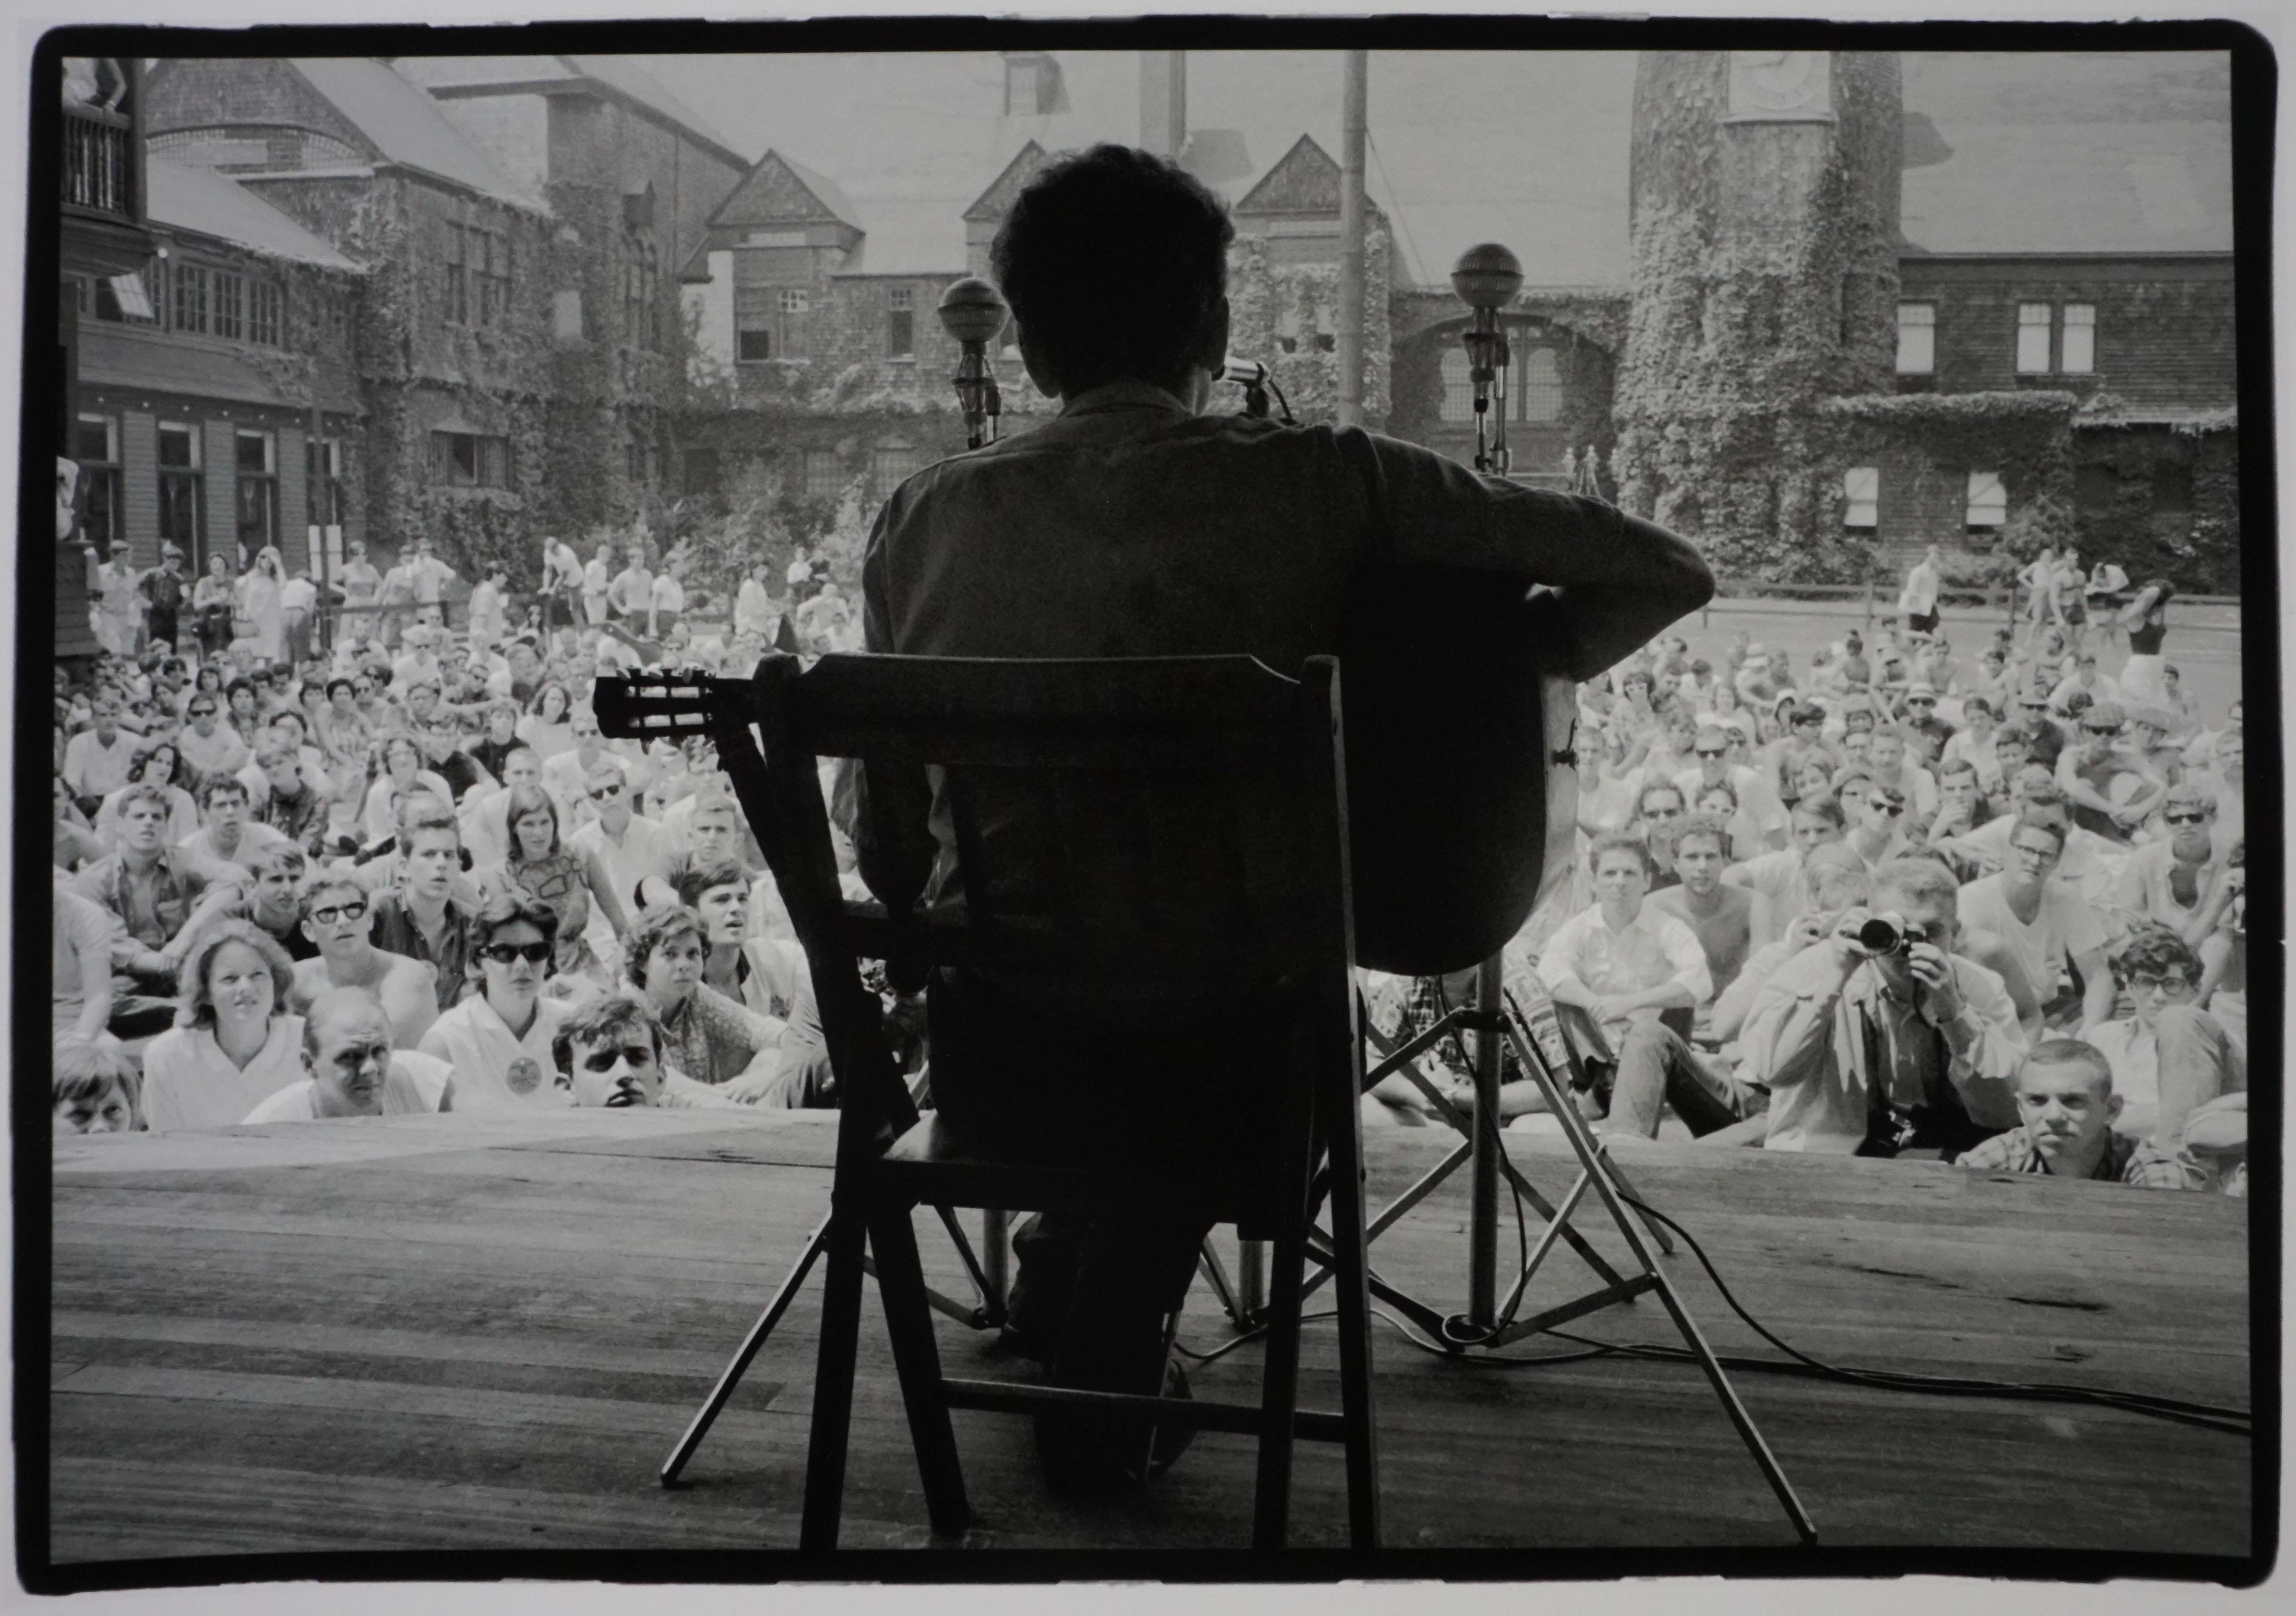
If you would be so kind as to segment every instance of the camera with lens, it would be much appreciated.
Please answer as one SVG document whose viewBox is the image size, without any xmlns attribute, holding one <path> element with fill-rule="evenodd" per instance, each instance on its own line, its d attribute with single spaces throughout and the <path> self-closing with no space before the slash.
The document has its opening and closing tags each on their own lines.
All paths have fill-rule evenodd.
<svg viewBox="0 0 2296 1616">
<path fill-rule="evenodd" d="M 1908 954 L 1915 940 L 1920 940 L 1921 933 L 1908 924 L 1901 915 L 1892 913 L 1872 915 L 1860 924 L 1855 939 L 1870 956 L 1883 956 Z"/>
</svg>

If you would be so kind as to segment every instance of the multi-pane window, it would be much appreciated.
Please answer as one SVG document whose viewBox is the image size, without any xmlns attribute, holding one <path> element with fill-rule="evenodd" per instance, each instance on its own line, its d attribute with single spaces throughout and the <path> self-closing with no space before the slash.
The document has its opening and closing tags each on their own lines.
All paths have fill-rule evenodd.
<svg viewBox="0 0 2296 1616">
<path fill-rule="evenodd" d="M 278 496 L 275 435 L 268 431 L 242 429 L 235 433 L 235 460 L 238 541 L 242 560 L 250 560 L 260 548 L 278 542 Z"/>
<path fill-rule="evenodd" d="M 625 239 L 623 281 L 625 340 L 631 346 L 658 351 L 662 348 L 657 251 L 649 235 L 634 232 Z"/>
<path fill-rule="evenodd" d="M 174 272 L 172 327 L 179 332 L 205 333 L 209 328 L 209 273 L 205 267 L 186 263 L 176 265 Z"/>
<path fill-rule="evenodd" d="M 247 335 L 250 341 L 266 346 L 282 346 L 283 322 L 282 289 L 275 283 L 250 280 L 248 284 Z"/>
<path fill-rule="evenodd" d="M 206 564 L 205 517 L 202 481 L 202 437 L 197 423 L 159 422 L 157 447 L 160 536 L 163 541 L 178 546 L 190 559 L 194 571 Z"/>
<path fill-rule="evenodd" d="M 510 299 L 511 255 L 508 239 L 503 233 L 478 226 L 448 224 L 441 267 L 441 315 L 446 323 L 465 326 L 495 325 L 506 316 Z"/>
<path fill-rule="evenodd" d="M 1972 528 L 1998 528 L 2005 524 L 2006 517 L 2006 493 L 2001 476 L 1997 472 L 1972 471 L 1968 475 L 1965 524 Z"/>
<path fill-rule="evenodd" d="M 245 301 L 246 283 L 243 276 L 221 271 L 210 271 L 209 275 L 209 309 L 212 334 L 221 338 L 239 340 L 245 334 Z"/>
<path fill-rule="evenodd" d="M 1874 467 L 1852 467 L 1844 472 L 1844 525 L 1850 528 L 1873 529 L 1878 526 L 1879 470 Z"/>
<path fill-rule="evenodd" d="M 1901 374 L 1930 374 L 1935 370 L 1936 305 L 1925 302 L 1899 302 L 1897 312 L 1898 337 L 1895 370 Z"/>
<path fill-rule="evenodd" d="M 804 453 L 803 472 L 805 496 L 811 499 L 835 499 L 841 496 L 847 479 L 840 457 L 832 450 L 808 450 Z"/>
<path fill-rule="evenodd" d="M 503 437 L 434 431 L 430 435 L 430 464 L 432 482 L 447 486 L 469 488 L 504 488 L 509 482 L 509 444 Z"/>
<path fill-rule="evenodd" d="M 1549 346 L 1525 346 L 1521 333 L 1511 333 L 1511 365 L 1502 379 L 1505 389 L 1504 404 L 1509 422 L 1530 424 L 1550 423 L 1560 418 L 1563 402 L 1563 385 L 1556 350 Z M 1474 420 L 1470 361 L 1463 347 L 1455 344 L 1446 347 L 1440 365 L 1444 392 L 1439 417 L 1446 422 L 1467 423 Z"/>
<path fill-rule="evenodd" d="M 892 445 L 873 449 L 871 454 L 869 495 L 873 500 L 881 500 L 888 496 L 903 480 L 922 469 L 925 463 L 922 451 L 908 445 Z"/>
<path fill-rule="evenodd" d="M 324 527 L 342 524 L 345 506 L 342 481 L 342 445 L 339 440 L 306 439 L 307 480 L 311 524 Z"/>
<path fill-rule="evenodd" d="M 2020 303 L 2016 352 L 2016 370 L 2021 374 L 2046 373 L 2050 370 L 2051 329 L 2051 306 L 2046 303 Z"/>
<path fill-rule="evenodd" d="M 913 357 L 914 353 L 914 290 L 906 288 L 896 288 L 889 291 L 888 352 L 892 358 Z"/>
<path fill-rule="evenodd" d="M 82 278 L 76 282 L 78 308 L 81 315 L 105 323 L 152 324 L 158 316 L 144 270 L 118 276 Z"/>
<path fill-rule="evenodd" d="M 2060 370 L 2069 373 L 2089 373 L 2095 370 L 2095 305 L 2069 303 L 2062 308 Z"/>
<path fill-rule="evenodd" d="M 122 537 L 120 526 L 120 477 L 118 419 L 108 414 L 81 414 L 74 424 L 72 457 L 79 466 L 81 534 L 108 558 Z"/>
</svg>

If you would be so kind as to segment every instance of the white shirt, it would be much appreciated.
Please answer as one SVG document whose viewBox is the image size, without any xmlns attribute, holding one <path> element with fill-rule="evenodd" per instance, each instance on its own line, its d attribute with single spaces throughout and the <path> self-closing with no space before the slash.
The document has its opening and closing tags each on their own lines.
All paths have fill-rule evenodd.
<svg viewBox="0 0 2296 1616">
<path fill-rule="evenodd" d="M 619 845 L 606 832 L 602 820 L 592 820 L 566 836 L 569 849 L 596 855 L 611 890 L 628 911 L 635 911 L 637 883 L 649 877 L 666 881 L 683 847 L 676 837 L 660 824 L 634 814 Z"/>
<path fill-rule="evenodd" d="M 280 603 L 283 611 L 308 611 L 315 607 L 317 598 L 317 586 L 308 577 L 296 576 L 289 578 L 281 587 Z"/>
<path fill-rule="evenodd" d="M 568 1006 L 546 997 L 537 998 L 535 1018 L 523 1038 L 514 1034 L 481 993 L 473 992 L 440 1015 L 419 1041 L 418 1051 L 448 1063 L 455 1075 L 455 1112 L 496 1112 L 562 1108 L 573 1104 L 572 1089 L 559 1080 L 551 1043 L 570 1012 Z"/>
<path fill-rule="evenodd" d="M 467 794 L 456 809 L 462 830 L 463 845 L 473 861 L 472 868 L 484 869 L 507 862 L 509 851 L 508 800 L 511 788 L 505 785 L 484 793 L 475 790 Z"/>
<path fill-rule="evenodd" d="M 1673 981 L 1687 988 L 1693 1005 L 1712 997 L 1712 980 L 1704 949 L 1688 923 L 1644 903 L 1628 925 L 1613 930 L 1599 903 L 1562 923 L 1540 952 L 1538 969 L 1550 988 L 1575 982 L 1597 996 L 1637 993 Z M 1629 1023 L 1628 1017 L 1603 1022 L 1604 1030 L 1616 1041 Z"/>
<path fill-rule="evenodd" d="M 685 604 L 685 591 L 680 582 L 666 573 L 654 578 L 651 592 L 652 607 L 658 611 L 683 611 Z"/>
<path fill-rule="evenodd" d="M 765 636 L 772 627 L 771 598 L 764 585 L 754 578 L 743 578 L 737 594 L 734 615 L 734 627 L 735 634 L 747 634 Z"/>
<path fill-rule="evenodd" d="M 1939 587 L 1939 571 L 1924 559 L 1909 571 L 1901 593 L 1898 606 L 1901 613 L 1912 615 L 1928 615 L 1936 606 Z"/>
<path fill-rule="evenodd" d="M 1791 821 L 1772 782 L 1766 777 L 1766 771 L 1742 765 L 1728 765 L 1726 775 L 1739 803 L 1741 815 L 1759 833 L 1787 829 Z M 1696 767 L 1675 775 L 1673 780 L 1686 803 L 1694 805 L 1703 772 Z"/>
<path fill-rule="evenodd" d="M 2017 918 L 2005 894 L 2006 873 L 1984 877 L 1960 889 L 1957 908 L 1962 926 L 1984 928 L 2002 937 L 2035 990 L 2045 1001 L 2054 997 L 2069 957 L 2102 950 L 2105 942 L 2103 923 L 2095 910 L 2065 882 L 2054 879 L 2045 883 L 2038 909 L 2030 925 Z"/>
<path fill-rule="evenodd" d="M 2156 1036 L 2130 1016 L 2087 1028 L 2080 1038 L 2105 1056 L 2111 1071 L 2112 1092 L 2130 1105 L 2156 1105 L 2159 1099 L 2159 1062 Z"/>
<path fill-rule="evenodd" d="M 221 1051 L 211 1029 L 177 1027 L 158 1035 L 144 1051 L 143 1107 L 148 1127 L 155 1132 L 226 1128 L 240 1122 L 258 1103 L 306 1076 L 301 1056 L 303 1018 L 290 1013 L 274 1016 L 265 1045 L 243 1070 Z"/>
<path fill-rule="evenodd" d="M 1768 910 L 1773 924 L 1781 929 L 1814 906 L 1803 868 L 1804 853 L 1797 848 L 1766 852 L 1744 863 L 1751 888 L 1768 900 Z"/>
<path fill-rule="evenodd" d="M 607 594 L 611 581 L 609 570 L 604 562 L 594 559 L 581 570 L 581 582 L 582 591 L 586 597 L 603 600 Z"/>
<path fill-rule="evenodd" d="M 298 750 L 304 783 L 324 799 L 329 796 L 331 788 L 330 778 L 324 767 L 326 755 L 316 747 L 305 742 Z M 249 788 L 250 805 L 259 805 L 267 800 L 272 790 L 267 774 L 251 759 L 236 772 L 236 777 Z"/>
<path fill-rule="evenodd" d="M 392 1054 L 381 1095 L 381 1115 L 435 1113 L 454 1074 L 447 1062 L 418 1053 L 401 1050 Z M 322 1120 L 317 1108 L 316 1080 L 308 1079 L 283 1087 L 254 1107 L 242 1120 L 243 1125 Z"/>
<path fill-rule="evenodd" d="M 132 756 L 144 744 L 142 737 L 123 726 L 117 729 L 110 746 L 102 742 L 94 729 L 85 730 L 68 740 L 62 768 L 62 777 L 76 795 L 102 798 L 128 783 Z"/>
<path fill-rule="evenodd" d="M 251 758 L 251 751 L 234 728 L 219 718 L 212 734 L 204 736 L 188 721 L 175 738 L 182 759 L 203 775 L 237 770 Z M 69 783 L 71 778 L 69 748 L 65 776 Z"/>
<path fill-rule="evenodd" d="M 439 602 L 444 586 L 456 576 L 452 569 L 436 556 L 417 557 L 408 566 L 409 580 L 415 601 L 422 604 L 435 604 Z"/>
<path fill-rule="evenodd" d="M 489 580 L 483 580 L 473 588 L 467 607 L 467 632 L 474 643 L 490 644 L 499 641 L 504 634 L 502 592 Z"/>
<path fill-rule="evenodd" d="M 544 759 L 541 769 L 541 785 L 558 805 L 562 825 L 571 827 L 594 818 L 594 806 L 587 797 L 587 778 L 594 767 L 614 770 L 623 777 L 626 792 L 632 788 L 631 767 L 624 758 L 603 748 L 596 765 L 583 764 L 576 749 L 570 749 Z"/>
</svg>

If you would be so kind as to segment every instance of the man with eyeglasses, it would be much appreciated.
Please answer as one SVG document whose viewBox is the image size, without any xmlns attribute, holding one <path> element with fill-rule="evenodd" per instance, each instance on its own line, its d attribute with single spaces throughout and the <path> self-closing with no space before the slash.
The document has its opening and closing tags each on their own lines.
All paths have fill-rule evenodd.
<svg viewBox="0 0 2296 1616">
<path fill-rule="evenodd" d="M 1847 823 L 1844 841 L 1873 868 L 1904 856 L 1910 848 L 1905 820 L 1907 807 L 1903 794 L 1895 785 L 1853 772 L 1836 780 L 1836 790 Z"/>
<path fill-rule="evenodd" d="M 394 1047 L 414 1049 L 439 1014 L 432 972 L 421 961 L 377 947 L 372 939 L 373 899 L 365 890 L 342 876 L 322 874 L 305 890 L 301 902 L 302 924 L 317 948 L 317 956 L 298 964 L 289 1007 L 297 1013 L 328 988 L 357 988 L 375 994 L 390 1017 Z"/>
<path fill-rule="evenodd" d="M 2105 927 L 2096 909 L 2067 882 L 2054 880 L 2070 830 L 2061 809 L 2028 804 L 2011 827 L 2007 867 L 1961 889 L 1957 914 L 1964 927 L 1983 930 L 2004 942 L 2040 998 L 2042 1017 L 2048 1027 L 2068 1029 L 2109 1018 L 2115 994 L 2105 956 Z M 2079 992 L 2076 998 L 2068 983 L 2068 967 L 2079 976 Z"/>
<path fill-rule="evenodd" d="M 557 1067 L 553 1046 L 570 1013 L 566 1005 L 541 992 L 552 972 L 558 921 L 551 907 L 515 892 L 493 896 L 472 923 L 470 956 L 475 990 L 438 1017 L 421 1039 L 421 1050 L 452 1066 L 464 1112 L 564 1107 L 573 1103 L 572 1091 Z"/>
<path fill-rule="evenodd" d="M 1902 727 L 1910 739 L 1922 750 L 1923 765 L 1933 767 L 1943 756 L 1945 749 L 1957 732 L 1956 726 L 1939 716 L 1938 687 L 1923 680 L 1917 680 L 1909 686 L 1905 696 L 1906 716 Z"/>
<path fill-rule="evenodd" d="M 1904 858 L 1884 865 L 1873 875 L 1871 902 L 1845 909 L 1827 938 L 1786 960 L 1759 989 L 1741 1034 L 1739 1075 L 1770 1089 L 1767 1148 L 1882 1157 L 1917 1153 L 1948 1159 L 2017 1122 L 2013 1079 L 2028 1047 L 1999 976 L 1960 954 L 1955 884 L 1950 873 L 1929 859 Z M 1866 923 L 1880 915 L 1892 921 L 1891 937 L 1862 940 Z"/>
<path fill-rule="evenodd" d="M 1642 839 L 1648 865 L 1649 890 L 1662 890 L 1678 884 L 1680 877 L 1675 867 L 1676 836 L 1689 810 L 1685 793 L 1678 787 L 1660 780 L 1644 784 L 1637 794 L 1636 808 L 1627 830 Z"/>
<path fill-rule="evenodd" d="M 462 846 L 458 824 L 451 809 L 443 804 L 413 807 L 402 817 L 397 885 L 374 895 L 370 929 L 377 948 L 428 964 L 432 978 L 435 1012 L 452 1008 L 469 988 L 467 971 L 472 911 L 454 896 L 462 874 Z"/>
<path fill-rule="evenodd" d="M 1693 800 L 1703 787 L 1722 783 L 1731 787 L 1742 814 L 1767 847 L 1774 849 L 1784 847 L 1789 831 L 1788 816 L 1774 785 L 1760 769 L 1730 762 L 1730 736 L 1719 728 L 1702 726 L 1696 730 L 1693 747 L 1697 767 L 1674 775 L 1674 783 L 1687 800 Z"/>
<path fill-rule="evenodd" d="M 410 724 L 428 769 L 447 783 L 457 805 L 466 800 L 474 790 L 491 790 L 496 783 L 492 775 L 460 745 L 462 723 L 450 714 L 441 712 L 418 718 L 410 712 Z"/>
<path fill-rule="evenodd" d="M 2124 718 L 2118 705 L 2100 701 L 2080 713 L 2079 740 L 2059 758 L 2054 775 L 2070 805 L 2075 824 L 2094 833 L 2123 846 L 2161 804 L 2168 785 L 2120 742 Z"/>
<path fill-rule="evenodd" d="M 642 997 L 615 993 L 591 999 L 567 1016 L 552 1044 L 554 1065 L 570 1083 L 576 1106 L 588 1108 L 722 1108 L 738 1103 L 713 1088 L 667 1067 L 662 1059 L 662 1030 Z"/>
<path fill-rule="evenodd" d="M 2128 1137 L 2147 1141 L 2172 1158 L 2185 1152 L 2186 1123 L 2195 1112 L 2227 1095 L 2244 1094 L 2249 1083 L 2244 1053 L 2225 1026 L 2198 1002 L 2202 964 L 2193 948 L 2169 927 L 2147 924 L 2134 931 L 2112 962 L 2115 975 L 2130 1004 L 2129 1015 L 2084 1026 L 2079 1037 L 2102 1053 L 2111 1070 L 2113 1092 L 2124 1103 L 2116 1128 Z M 2207 1187 L 2198 1175 L 2191 1187 Z"/>
</svg>

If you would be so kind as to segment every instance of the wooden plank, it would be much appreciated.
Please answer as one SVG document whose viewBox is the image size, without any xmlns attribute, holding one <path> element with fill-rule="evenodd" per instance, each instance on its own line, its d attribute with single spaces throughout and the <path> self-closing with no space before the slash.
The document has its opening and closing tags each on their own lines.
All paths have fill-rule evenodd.
<svg viewBox="0 0 2296 1616">
<path fill-rule="evenodd" d="M 291 1323 L 266 1320 L 169 1317 L 94 1312 L 59 1312 L 52 1317 L 52 1333 L 61 1341 L 151 1341 L 258 1349 L 267 1351 L 417 1359 L 433 1362 L 503 1364 L 537 1368 L 610 1369 L 636 1374 L 713 1378 L 723 1366 L 725 1354 L 606 1344 L 587 1341 L 556 1343 L 523 1334 L 492 1340 L 413 1330 Z"/>
</svg>

